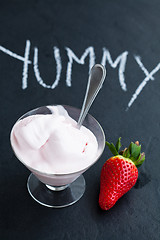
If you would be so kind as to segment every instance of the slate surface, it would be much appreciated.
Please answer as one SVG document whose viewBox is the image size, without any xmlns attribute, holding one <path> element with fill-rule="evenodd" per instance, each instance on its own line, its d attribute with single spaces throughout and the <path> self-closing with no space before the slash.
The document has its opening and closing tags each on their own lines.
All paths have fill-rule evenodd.
<svg viewBox="0 0 160 240">
<path fill-rule="evenodd" d="M 1 189 L 0 206 L 0 239 L 5 240 L 46 239 L 44 240 L 76 239 L 99 240 L 103 239 L 120 240 L 151 239 L 156 240 L 160 239 L 160 176 L 159 172 L 160 166 L 159 156 L 160 128 L 160 112 L 159 108 L 160 94 L 159 90 L 160 86 L 159 68 L 160 54 L 160 30 L 159 26 L 160 18 L 160 2 L 155 0 L 123 1 L 94 1 L 56 1 L 29 1 L 16 1 L 0 1 L 0 96 L 1 100 L 0 129 L 0 185 Z M 75 205 L 62 209 L 52 209 L 43 207 L 34 201 L 27 192 L 26 183 L 29 172 L 15 157 L 10 147 L 9 134 L 14 122 L 23 114 L 29 110 L 42 105 L 51 104 L 66 104 L 81 108 L 88 76 L 89 62 L 95 58 L 95 62 L 101 63 L 104 49 L 108 49 L 110 56 L 106 62 L 108 76 L 101 91 L 92 107 L 90 112 L 102 125 L 106 135 L 106 139 L 115 142 L 120 135 L 125 146 L 131 141 L 139 140 L 142 144 L 142 148 L 146 153 L 146 160 L 139 172 L 139 179 L 136 185 L 129 193 L 122 197 L 114 207 L 108 212 L 101 211 L 98 205 L 99 181 L 101 167 L 110 155 L 107 148 L 97 163 L 84 174 L 86 181 L 86 190 L 84 196 Z M 61 58 L 62 70 L 58 84 L 54 89 L 46 88 L 38 82 L 34 71 L 35 49 L 38 49 L 38 64 L 40 75 L 44 83 L 51 86 L 56 78 L 56 62 L 54 56 L 54 47 L 58 48 Z M 93 53 L 92 58 L 86 55 L 83 65 L 73 61 L 71 79 L 71 87 L 66 86 L 66 74 L 69 59 L 66 48 L 70 49 L 79 60 L 89 46 Z M 30 64 L 26 65 L 28 76 L 24 77 L 24 56 L 27 39 L 30 45 L 29 58 Z M 123 53 L 127 54 L 126 65 L 114 61 Z M 128 105 L 139 85 L 143 87 L 127 111 Z M 127 91 L 122 89 L 122 80 L 126 83 Z M 22 87 L 24 78 L 26 85 L 24 90 Z"/>
</svg>

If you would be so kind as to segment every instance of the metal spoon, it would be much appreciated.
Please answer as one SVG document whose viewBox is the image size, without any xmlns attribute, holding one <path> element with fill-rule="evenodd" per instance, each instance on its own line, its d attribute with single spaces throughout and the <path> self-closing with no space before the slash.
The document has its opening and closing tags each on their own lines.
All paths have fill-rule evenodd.
<svg viewBox="0 0 160 240">
<path fill-rule="evenodd" d="M 106 75 L 106 71 L 105 67 L 100 64 L 95 64 L 91 70 L 88 81 L 86 92 L 82 108 L 79 119 L 77 124 L 77 128 L 80 129 L 81 126 L 92 104 L 94 100 L 102 86 Z"/>
</svg>

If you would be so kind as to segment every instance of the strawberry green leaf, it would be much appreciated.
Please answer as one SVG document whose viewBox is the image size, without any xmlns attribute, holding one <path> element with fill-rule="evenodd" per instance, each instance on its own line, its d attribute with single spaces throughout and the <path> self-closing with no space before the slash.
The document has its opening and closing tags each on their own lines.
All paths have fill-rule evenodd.
<svg viewBox="0 0 160 240">
<path fill-rule="evenodd" d="M 113 155 L 116 155 L 114 156 L 118 155 L 118 150 L 117 152 L 116 148 L 112 142 L 110 145 L 110 143 L 106 141 L 106 144 L 109 148 Z"/>
<path fill-rule="evenodd" d="M 130 159 L 134 161 L 137 160 L 140 154 L 141 150 L 141 145 L 138 146 L 132 142 L 131 143 L 129 147 L 130 153 L 131 154 Z"/>
<path fill-rule="evenodd" d="M 129 149 L 127 149 L 123 152 L 123 156 L 126 158 L 130 158 L 130 153 Z"/>
<path fill-rule="evenodd" d="M 137 161 L 134 162 L 134 164 L 138 167 L 140 167 L 144 161 L 145 159 L 145 153 L 143 151 L 142 155 L 141 153 Z"/>
<path fill-rule="evenodd" d="M 121 142 L 121 138 L 120 136 L 116 144 L 116 149 L 118 153 L 122 145 Z"/>
</svg>

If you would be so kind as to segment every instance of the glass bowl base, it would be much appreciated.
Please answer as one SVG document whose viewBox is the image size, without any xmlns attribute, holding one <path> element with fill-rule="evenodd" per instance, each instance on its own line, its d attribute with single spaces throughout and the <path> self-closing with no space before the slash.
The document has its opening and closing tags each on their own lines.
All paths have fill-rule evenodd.
<svg viewBox="0 0 160 240">
<path fill-rule="evenodd" d="M 84 177 L 81 174 L 75 181 L 68 185 L 61 187 L 52 187 L 48 185 L 46 185 L 37 179 L 34 174 L 31 173 L 29 177 L 28 176 L 27 187 L 29 192 L 33 199 L 43 206 L 55 208 L 60 208 L 68 206 L 73 204 L 79 200 L 83 195 L 85 191 L 85 186 L 86 186 Z"/>
</svg>

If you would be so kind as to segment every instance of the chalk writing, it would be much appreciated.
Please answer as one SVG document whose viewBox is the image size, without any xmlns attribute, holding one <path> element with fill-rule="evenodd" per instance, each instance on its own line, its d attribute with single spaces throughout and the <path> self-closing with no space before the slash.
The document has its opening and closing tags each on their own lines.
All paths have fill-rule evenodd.
<svg viewBox="0 0 160 240">
<path fill-rule="evenodd" d="M 61 61 L 60 53 L 58 48 L 56 47 L 52 48 L 54 49 L 54 55 L 56 62 L 56 71 L 57 69 L 56 79 L 52 85 L 48 85 L 44 83 L 43 79 L 41 78 L 40 73 L 38 66 L 38 48 L 35 47 L 34 50 L 34 58 L 33 65 L 35 76 L 39 84 L 43 86 L 45 88 L 49 88 L 53 89 L 58 85 L 60 78 L 62 68 Z"/>
<path fill-rule="evenodd" d="M 160 63 L 149 73 L 143 66 L 143 65 L 140 60 L 140 57 L 136 57 L 137 64 L 138 62 L 140 67 L 143 70 L 146 76 L 139 86 L 137 88 L 131 99 L 128 104 L 128 108 L 127 106 L 126 111 L 129 109 L 134 102 L 145 86 L 149 80 L 154 80 L 153 76 L 160 68 Z"/>
<path fill-rule="evenodd" d="M 67 86 L 71 87 L 71 78 L 72 68 L 73 58 L 77 63 L 82 64 L 86 63 L 84 61 L 88 54 L 89 56 L 89 73 L 91 69 L 95 63 L 95 57 L 94 48 L 92 47 L 88 47 L 85 51 L 83 55 L 82 55 L 80 59 L 75 55 L 71 49 L 66 47 L 67 53 L 69 60 L 67 67 L 66 78 L 66 82 Z"/>
<path fill-rule="evenodd" d="M 23 89 L 27 88 L 27 84 L 28 72 L 28 64 L 31 62 L 27 59 L 29 59 L 30 46 L 30 42 L 28 39 L 26 42 L 26 45 L 24 57 L 24 62 L 22 76 L 22 89 Z"/>
<path fill-rule="evenodd" d="M 62 69 L 62 62 L 60 54 L 60 49 L 54 45 L 53 50 L 53 54 L 56 64 L 56 77 L 52 85 L 47 85 L 41 77 L 39 68 L 38 63 L 38 48 L 34 46 L 33 64 L 31 60 L 29 60 L 31 43 L 31 42 L 27 39 L 24 53 L 24 57 L 17 54 L 7 49 L 0 45 L 0 51 L 10 56 L 23 62 L 22 79 L 22 89 L 25 90 L 28 86 L 28 65 L 31 64 L 33 65 L 33 70 L 37 81 L 42 87 L 47 88 L 53 89 L 57 87 L 59 83 L 61 75 Z M 93 45 L 89 47 L 85 49 L 80 58 L 76 56 L 76 55 L 70 48 L 66 47 L 65 48 L 68 59 L 67 67 L 66 72 L 66 83 L 67 87 L 72 87 L 72 71 L 73 61 L 84 66 L 85 62 L 85 58 L 89 57 L 89 73 L 95 62 L 96 57 Z M 127 91 L 127 85 L 125 79 L 125 73 L 126 65 L 127 61 L 128 51 L 123 52 L 113 61 L 109 50 L 104 47 L 102 49 L 102 57 L 101 64 L 105 66 L 108 64 L 113 68 L 119 67 L 118 68 L 119 82 L 120 86 L 123 91 Z M 136 89 L 129 102 L 127 106 L 126 111 L 130 108 L 144 88 L 149 80 L 154 80 L 153 76 L 156 72 L 160 70 L 160 62 L 150 73 L 143 64 L 140 56 L 134 56 L 134 58 L 140 68 L 144 73 L 146 77 L 143 80 Z"/>
<path fill-rule="evenodd" d="M 33 63 L 29 60 L 28 60 L 30 48 L 30 42 L 28 39 L 26 42 L 26 45 L 24 57 L 21 56 L 15 53 L 14 53 L 7 49 L 1 46 L 0 47 L 0 51 L 1 51 L 10 56 L 24 62 L 22 76 L 22 89 L 25 89 L 27 86 L 28 70 L 28 64 L 29 64 Z"/>
<path fill-rule="evenodd" d="M 103 48 L 103 54 L 101 64 L 105 66 L 106 66 L 106 62 L 107 60 L 109 64 L 110 64 L 112 68 L 116 68 L 119 63 L 119 79 L 120 85 L 122 89 L 122 90 L 126 91 L 127 89 L 125 81 L 125 79 L 124 75 L 125 69 L 127 58 L 128 52 L 126 51 L 119 56 L 118 55 L 117 59 L 113 62 L 109 51 L 105 48 Z"/>
</svg>

